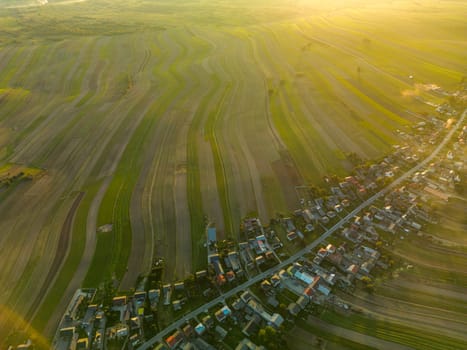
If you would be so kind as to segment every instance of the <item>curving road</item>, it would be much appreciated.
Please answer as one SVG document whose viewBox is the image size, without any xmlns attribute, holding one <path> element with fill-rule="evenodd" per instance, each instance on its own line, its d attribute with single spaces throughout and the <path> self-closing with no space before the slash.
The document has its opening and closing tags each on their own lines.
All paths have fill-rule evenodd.
<svg viewBox="0 0 467 350">
<path fill-rule="evenodd" d="M 457 123 L 448 133 L 443 140 L 430 155 L 417 165 L 399 177 L 386 187 L 361 204 L 332 227 L 316 240 L 286 260 L 283 261 L 274 267 L 257 275 L 246 282 L 236 287 L 224 294 L 214 299 L 184 316 L 183 318 L 176 321 L 140 346 L 137 350 L 143 350 L 150 349 L 156 342 L 160 342 L 163 336 L 174 331 L 179 328 L 189 319 L 193 318 L 202 312 L 216 305 L 216 304 L 225 302 L 225 299 L 245 290 L 254 284 L 259 282 L 289 265 L 297 260 L 306 253 L 313 249 L 327 239 L 331 235 L 362 210 L 370 205 L 376 200 L 387 193 L 400 184 L 433 160 L 451 138 L 463 122 L 467 114 L 467 108 Z"/>
</svg>

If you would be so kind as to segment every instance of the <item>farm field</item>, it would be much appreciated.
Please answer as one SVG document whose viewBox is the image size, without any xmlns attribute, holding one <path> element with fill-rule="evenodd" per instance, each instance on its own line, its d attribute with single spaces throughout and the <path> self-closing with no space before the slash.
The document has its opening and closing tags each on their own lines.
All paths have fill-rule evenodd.
<svg viewBox="0 0 467 350">
<path fill-rule="evenodd" d="M 240 218 L 254 211 L 265 223 L 279 212 L 296 208 L 295 185 L 320 184 L 325 174 L 345 175 L 351 166 L 345 155 L 353 151 L 366 160 L 381 157 L 393 144 L 401 142 L 396 131 L 406 127 L 434 109 L 421 101 L 443 102 L 443 97 L 423 87 L 433 83 L 447 90 L 455 90 L 464 75 L 467 58 L 466 25 L 467 4 L 448 0 L 441 9 L 433 2 L 403 1 L 371 4 L 365 1 L 331 1 L 325 5 L 315 1 L 269 0 L 237 1 L 234 7 L 229 0 L 200 1 L 89 0 L 85 1 L 50 0 L 45 6 L 37 6 L 37 2 L 7 0 L 0 5 L 0 180 L 5 172 L 23 170 L 33 181 L 22 181 L 0 194 L 0 285 L 9 287 L 0 289 L 0 335 L 4 340 L 16 327 L 31 322 L 35 330 L 49 338 L 70 296 L 79 286 L 92 287 L 112 278 L 121 290 L 131 290 L 138 276 L 148 271 L 153 257 L 165 258 L 164 281 L 180 280 L 206 264 L 204 220 L 217 224 L 219 238 L 237 238 Z M 449 261 L 440 258 L 440 273 L 448 274 Z M 465 256 L 460 258 L 458 270 L 466 266 Z M 467 276 L 458 273 L 462 288 Z M 111 224 L 109 233 L 97 229 Z M 429 260 L 429 256 L 419 256 L 421 262 Z"/>
</svg>

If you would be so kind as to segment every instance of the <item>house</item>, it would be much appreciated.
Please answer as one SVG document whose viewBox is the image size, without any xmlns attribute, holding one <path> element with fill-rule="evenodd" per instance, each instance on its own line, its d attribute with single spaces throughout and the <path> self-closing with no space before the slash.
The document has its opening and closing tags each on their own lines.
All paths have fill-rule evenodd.
<svg viewBox="0 0 467 350">
<path fill-rule="evenodd" d="M 283 323 L 284 321 L 283 317 L 279 314 L 278 313 L 274 313 L 268 321 L 268 324 L 275 327 L 275 328 L 279 328 Z"/>
<path fill-rule="evenodd" d="M 166 339 L 165 341 L 171 350 L 177 347 L 183 340 L 183 334 L 179 331 L 177 330 L 176 332 L 167 338 Z"/>
<path fill-rule="evenodd" d="M 115 332 L 115 337 L 121 339 L 127 337 L 129 333 L 129 330 L 128 326 L 122 326 L 118 328 L 117 328 Z"/>
<path fill-rule="evenodd" d="M 228 282 L 233 282 L 231 281 L 235 280 L 235 275 L 233 271 L 228 271 L 225 275 Z"/>
<path fill-rule="evenodd" d="M 164 305 L 170 305 L 171 300 L 172 288 L 170 284 L 167 284 L 163 285 Z"/>
<path fill-rule="evenodd" d="M 265 292 L 271 290 L 273 287 L 271 283 L 272 282 L 268 282 L 270 281 L 266 279 L 262 281 L 260 285 L 264 292 L 265 290 Z"/>
<path fill-rule="evenodd" d="M 212 328 L 210 327 L 214 326 L 214 321 L 211 316 L 207 315 L 208 316 L 203 317 L 202 321 L 207 328 Z"/>
<path fill-rule="evenodd" d="M 195 330 L 196 334 L 200 336 L 204 334 L 206 330 L 206 326 L 202 323 L 198 323 L 195 327 Z"/>
<path fill-rule="evenodd" d="M 243 302 L 247 303 L 253 298 L 250 292 L 248 291 L 246 291 L 242 293 L 240 297 L 242 301 L 245 301 Z"/>
<path fill-rule="evenodd" d="M 214 227 L 210 227 L 207 229 L 208 243 L 213 243 L 217 241 L 216 230 L 216 228 Z"/>
<path fill-rule="evenodd" d="M 323 258 L 324 258 L 328 255 L 328 251 L 324 248 L 320 248 L 317 253 L 317 255 Z"/>
<path fill-rule="evenodd" d="M 82 325 L 85 327 L 87 327 L 92 324 L 96 314 L 98 307 L 97 305 L 89 305 L 83 318 Z"/>
<path fill-rule="evenodd" d="M 255 243 L 257 244 L 255 244 L 256 250 L 255 248 L 256 254 L 262 254 L 266 252 L 268 250 L 265 243 L 266 241 L 265 237 L 263 236 L 258 236 Z M 258 238 L 261 238 L 264 237 L 264 240 Z"/>
<path fill-rule="evenodd" d="M 232 308 L 237 311 L 243 309 L 245 307 L 245 303 L 242 299 L 238 298 L 232 303 Z"/>
<path fill-rule="evenodd" d="M 311 284 L 314 280 L 314 277 L 307 273 L 308 272 L 300 271 L 296 271 L 294 275 L 295 278 L 301 281 L 307 285 Z"/>
<path fill-rule="evenodd" d="M 281 281 L 279 276 L 277 275 L 279 274 L 275 274 L 271 277 L 270 281 L 271 279 L 271 285 L 272 283 L 273 287 L 275 287 L 279 286 Z"/>
<path fill-rule="evenodd" d="M 334 254 L 336 251 L 336 247 L 334 245 L 330 244 L 328 244 L 326 248 L 326 251 L 330 254 Z"/>
<path fill-rule="evenodd" d="M 112 300 L 112 308 L 118 308 L 123 306 L 127 304 L 127 296 L 117 296 L 119 297 L 114 297 Z"/>
<path fill-rule="evenodd" d="M 232 312 L 230 308 L 226 305 L 222 307 L 222 308 L 215 312 L 215 316 L 218 321 L 219 322 L 223 322 L 226 318 L 232 314 Z"/>
<path fill-rule="evenodd" d="M 217 275 L 223 275 L 224 273 L 223 267 L 222 266 L 220 262 L 219 254 L 210 254 L 208 258 L 210 263 L 212 264 Z"/>
<path fill-rule="evenodd" d="M 255 260 L 257 266 L 258 266 L 262 265 L 265 261 L 265 260 L 264 256 L 260 255 L 256 257 Z"/>
<path fill-rule="evenodd" d="M 216 276 L 216 281 L 218 285 L 222 285 L 226 283 L 226 279 L 224 275 L 220 274 Z"/>
<path fill-rule="evenodd" d="M 142 291 L 138 291 L 134 293 L 133 297 L 137 305 L 143 305 L 146 299 L 146 292 Z"/>
<path fill-rule="evenodd" d="M 61 328 L 59 334 L 60 334 L 60 338 L 67 339 L 72 339 L 75 333 L 75 327 L 67 327 L 65 328 Z"/>
<path fill-rule="evenodd" d="M 328 296 L 330 294 L 331 290 L 327 287 L 322 284 L 319 284 L 317 289 L 318 291 L 326 296 Z"/>
<path fill-rule="evenodd" d="M 129 325 L 130 323 L 130 330 L 132 330 L 139 329 L 141 325 L 140 326 L 140 321 L 139 317 L 132 317 L 130 320 Z"/>
<path fill-rule="evenodd" d="M 177 311 L 182 309 L 182 305 L 180 300 L 174 300 L 172 303 L 172 304 L 174 311 Z"/>
<path fill-rule="evenodd" d="M 133 348 L 136 348 L 139 343 L 141 342 L 140 335 L 136 333 L 129 337 L 129 342 Z"/>
<path fill-rule="evenodd" d="M 287 272 L 290 276 L 294 276 L 294 274 L 302 268 L 302 265 L 298 263 L 294 263 L 293 265 L 287 268 Z M 281 276 L 282 271 L 280 271 L 279 273 Z"/>
<path fill-rule="evenodd" d="M 293 232 L 289 232 L 287 235 L 287 239 L 290 241 L 291 241 L 297 238 L 298 237 L 296 233 L 297 232 L 291 231 Z"/>
<path fill-rule="evenodd" d="M 182 281 L 180 282 L 178 282 L 174 284 L 174 287 L 175 291 L 179 292 L 184 290 L 184 282 Z"/>
<path fill-rule="evenodd" d="M 148 297 L 151 303 L 157 303 L 160 297 L 160 289 L 152 289 L 148 291 Z"/>
<path fill-rule="evenodd" d="M 185 336 L 186 337 L 190 337 L 193 333 L 193 327 L 189 324 L 187 324 L 187 325 L 183 327 L 183 332 Z"/>
</svg>

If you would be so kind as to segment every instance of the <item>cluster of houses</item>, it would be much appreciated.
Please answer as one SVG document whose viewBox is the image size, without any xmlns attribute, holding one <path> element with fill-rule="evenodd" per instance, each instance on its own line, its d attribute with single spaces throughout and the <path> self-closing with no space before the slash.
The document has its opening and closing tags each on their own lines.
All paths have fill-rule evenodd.
<svg viewBox="0 0 467 350">
<path fill-rule="evenodd" d="M 278 262 L 278 258 L 275 252 L 276 250 L 281 248 L 283 245 L 278 236 L 272 231 L 266 232 L 258 218 L 247 218 L 242 223 L 241 227 L 244 240 L 238 243 L 238 247 L 240 260 L 245 269 L 247 276 L 261 271 L 262 269 L 267 268 Z"/>
<path fill-rule="evenodd" d="M 265 308 L 260 301 L 254 294 L 247 290 L 241 293 L 224 304 L 219 305 L 208 312 L 204 312 L 189 320 L 175 331 L 165 337 L 163 342 L 156 345 L 153 349 L 201 349 L 212 350 L 216 349 L 216 343 L 226 338 L 230 330 L 234 327 L 240 328 L 244 336 L 239 342 L 235 348 L 237 350 L 263 350 L 264 346 L 257 346 L 248 338 L 257 333 L 259 329 L 267 325 L 279 329 L 284 322 L 284 318 L 279 313 L 272 313 Z"/>
<path fill-rule="evenodd" d="M 208 266 L 215 276 L 215 279 L 218 286 L 222 286 L 228 282 L 232 282 L 239 278 L 245 277 L 245 273 L 240 260 L 243 259 L 243 254 L 242 247 L 240 247 L 240 252 L 234 249 L 224 249 L 220 253 L 218 250 L 216 228 L 214 227 L 209 227 L 207 231 L 208 243 Z M 197 272 L 197 277 L 205 273 L 205 271 Z"/>
<path fill-rule="evenodd" d="M 78 349 L 82 350 L 95 349 L 104 349 L 104 334 L 106 329 L 107 319 L 104 311 L 100 305 L 90 303 L 95 296 L 96 290 L 92 289 L 88 290 L 80 290 L 76 292 L 69 305 L 67 311 L 63 317 L 54 340 L 54 348 L 58 350 Z"/>
</svg>

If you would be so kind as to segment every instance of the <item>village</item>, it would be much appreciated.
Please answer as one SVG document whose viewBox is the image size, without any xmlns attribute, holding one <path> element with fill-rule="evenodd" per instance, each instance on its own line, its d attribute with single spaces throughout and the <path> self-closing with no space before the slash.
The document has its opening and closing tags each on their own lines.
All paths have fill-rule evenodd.
<svg viewBox="0 0 467 350">
<path fill-rule="evenodd" d="M 396 186 L 391 185 L 392 181 L 412 168 L 414 164 L 432 152 L 433 144 L 438 143 L 448 130 L 445 123 L 436 118 L 413 126 L 414 135 L 402 146 L 396 145 L 391 153 L 378 162 L 356 167 L 353 174 L 342 179 L 325 177 L 330 192 L 317 197 L 316 189 L 297 188 L 301 206 L 289 216 L 278 216 L 265 226 L 258 218 L 245 218 L 240 227 L 242 242 L 218 241 L 215 226 L 209 225 L 206 230 L 207 268 L 182 281 L 163 283 L 161 279 L 164 263 L 162 259 L 154 259 L 152 272 L 141 280 L 134 292 L 115 296 L 111 284 L 99 290 L 78 290 L 61 322 L 54 340 L 54 349 L 74 349 L 235 349 L 239 350 L 281 348 L 281 337 L 294 322 L 308 314 L 318 314 L 324 308 L 330 308 L 344 316 L 358 311 L 338 297 L 335 292 L 351 293 L 356 287 L 371 293 L 375 277 L 392 269 L 396 263 L 391 255 L 391 246 L 411 235 L 421 235 L 420 230 L 425 224 L 437 224 L 437 218 L 430 208 L 430 201 L 448 201 L 462 186 L 463 159 L 467 127 L 460 125 L 461 129 L 439 155 Z M 371 204 L 359 209 L 371 197 Z M 393 188 L 380 195 L 388 185 Z"/>
</svg>

